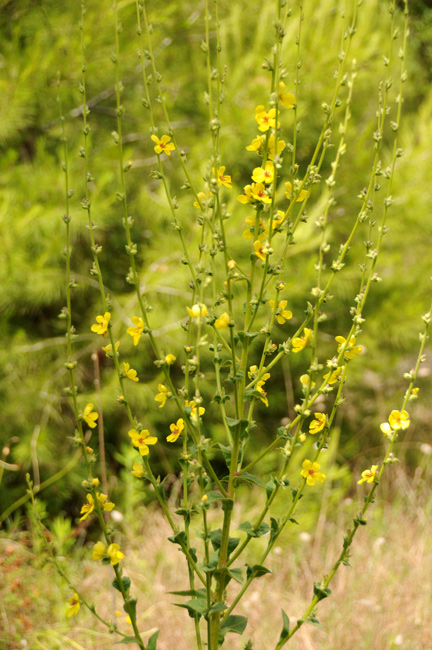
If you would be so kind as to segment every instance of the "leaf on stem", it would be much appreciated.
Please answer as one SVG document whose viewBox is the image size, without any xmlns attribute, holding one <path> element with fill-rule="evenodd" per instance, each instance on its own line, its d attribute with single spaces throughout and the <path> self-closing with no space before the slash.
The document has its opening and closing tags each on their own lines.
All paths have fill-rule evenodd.
<svg viewBox="0 0 432 650">
<path fill-rule="evenodd" d="M 290 623 L 289 618 L 285 611 L 281 608 L 283 627 L 280 635 L 279 640 L 277 645 L 280 646 L 289 637 L 290 627 Z"/>
</svg>

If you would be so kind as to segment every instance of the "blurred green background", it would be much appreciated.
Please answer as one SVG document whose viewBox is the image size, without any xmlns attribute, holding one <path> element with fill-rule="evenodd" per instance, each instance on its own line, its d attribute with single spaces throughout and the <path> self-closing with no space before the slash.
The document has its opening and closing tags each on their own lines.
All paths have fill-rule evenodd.
<svg viewBox="0 0 432 650">
<path fill-rule="evenodd" d="M 100 344 L 89 328 L 101 310 L 96 281 L 89 273 L 91 262 L 85 213 L 80 206 L 83 188 L 81 101 L 80 2 L 5 0 L 0 1 L 0 93 L 0 242 L 0 380 L 1 384 L 0 443 L 11 451 L 2 457 L 19 468 L 4 470 L 0 495 L 0 514 L 25 492 L 25 472 L 46 481 L 69 462 L 76 450 L 68 437 L 75 433 L 71 408 L 63 390 L 68 381 L 66 372 L 65 321 L 57 318 L 65 302 L 64 174 L 56 80 L 58 71 L 70 159 L 72 198 L 73 274 L 79 286 L 73 293 L 73 321 L 77 329 L 78 380 L 83 402 L 97 402 L 93 353 Z M 361 342 L 367 351 L 352 366 L 344 405 L 337 424 L 340 440 L 335 462 L 355 466 L 376 458 L 382 439 L 378 424 L 387 419 L 389 408 L 398 408 L 404 389 L 402 374 L 412 367 L 417 351 L 421 317 L 429 307 L 431 291 L 432 175 L 432 9 L 419 0 L 410 4 L 410 31 L 400 144 L 406 153 L 398 160 L 389 227 L 377 268 L 384 281 L 375 285 L 364 315 L 367 320 Z M 112 297 L 116 317 L 115 333 L 142 381 L 131 389 L 132 406 L 152 420 L 154 429 L 167 425 L 167 413 L 154 408 L 158 377 L 146 342 L 134 351 L 125 332 L 131 315 L 136 315 L 136 299 L 125 279 L 128 269 L 120 204 L 115 197 L 119 187 L 117 150 L 109 133 L 116 128 L 113 63 L 114 17 L 108 3 L 95 0 L 88 7 L 85 26 L 91 151 L 90 160 L 92 202 L 97 241 L 104 246 L 101 261 L 105 285 Z M 134 163 L 126 178 L 130 212 L 135 218 L 134 239 L 139 245 L 140 278 L 152 306 L 155 331 L 167 351 L 181 352 L 182 332 L 180 324 L 190 297 L 187 272 L 179 264 L 181 253 L 160 182 L 149 176 L 156 163 L 143 97 L 134 1 L 118 2 L 122 24 L 120 68 L 123 85 L 125 159 Z M 225 101 L 221 109 L 221 153 L 235 188 L 228 195 L 227 233 L 240 257 L 245 210 L 236 200 L 257 161 L 245 148 L 255 135 L 254 107 L 268 100 L 269 73 L 261 67 L 273 44 L 273 2 L 220 1 L 222 63 L 226 66 Z M 210 149 L 207 108 L 203 99 L 207 81 L 204 55 L 200 46 L 205 36 L 204 2 L 153 2 L 149 8 L 156 58 L 177 139 L 186 152 L 193 181 L 201 191 Z M 388 49 L 389 15 L 387 2 L 365 0 L 359 10 L 359 21 L 350 56 L 356 58 L 358 70 L 347 137 L 348 151 L 342 161 L 330 225 L 333 259 L 359 211 L 357 195 L 367 183 L 372 157 L 379 83 L 386 73 L 382 60 Z M 321 102 L 330 101 L 341 23 L 334 0 L 305 0 L 300 77 L 298 163 L 304 172 L 323 122 Z M 320 211 L 319 191 L 311 196 L 309 221 L 298 234 L 299 246 L 292 251 L 286 276 L 290 307 L 298 325 L 315 281 L 314 267 L 318 240 L 314 221 Z M 100 356 L 106 445 L 115 496 L 119 476 L 130 484 L 128 469 L 132 461 L 125 416 L 116 401 L 117 389 L 110 363 Z M 349 262 L 335 282 L 321 337 L 333 350 L 333 337 L 348 331 L 353 297 L 357 294 L 365 233 L 360 233 L 349 257 Z M 257 409 L 266 419 L 266 435 L 271 436 L 283 418 L 291 414 L 304 361 L 294 356 L 269 381 L 272 409 Z M 421 366 L 420 393 L 412 414 L 413 424 L 401 445 L 401 455 L 412 469 L 421 462 L 421 443 L 430 439 L 430 362 Z M 50 513 L 79 514 L 82 468 L 80 464 L 40 495 Z M 174 155 L 165 163 L 173 194 L 177 195 L 188 246 L 196 252 L 199 233 L 192 195 L 181 188 L 184 180 Z M 294 89 L 298 3 L 290 3 L 294 12 L 287 25 L 284 54 L 288 90 Z M 153 453 L 153 461 L 160 472 L 178 471 L 173 451 L 162 442 Z M 382 165 L 389 165 L 391 141 L 384 143 Z M 390 119 L 395 115 L 396 82 L 390 98 Z M 219 426 L 209 410 L 207 425 L 217 433 Z M 164 129 L 162 111 L 156 107 L 159 126 Z M 324 179 L 329 173 L 330 156 L 322 171 Z M 395 22 L 402 27 L 401 12 Z M 279 330 L 280 341 L 287 330 Z"/>
</svg>

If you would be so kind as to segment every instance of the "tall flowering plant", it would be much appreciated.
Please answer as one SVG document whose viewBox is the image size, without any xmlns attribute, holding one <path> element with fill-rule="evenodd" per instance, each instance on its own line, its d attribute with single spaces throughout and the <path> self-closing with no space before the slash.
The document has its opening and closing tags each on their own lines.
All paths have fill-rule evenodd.
<svg viewBox="0 0 432 650">
<path fill-rule="evenodd" d="M 83 96 L 83 147 L 85 193 L 81 205 L 88 215 L 89 244 L 93 255 L 92 273 L 99 284 L 101 305 L 91 330 L 118 378 L 118 403 L 124 408 L 128 424 L 125 435 L 136 455 L 131 472 L 136 480 L 151 486 L 173 532 L 169 542 L 179 547 L 188 569 L 188 584 L 175 592 L 193 622 L 197 649 L 218 650 L 229 633 L 245 634 L 248 619 L 236 610 L 251 583 L 271 572 L 265 564 L 278 538 L 295 522 L 294 515 L 307 505 L 310 490 L 319 490 L 329 471 L 324 452 L 328 446 L 351 367 L 364 352 L 361 339 L 366 301 L 378 277 L 376 270 L 389 211 L 396 162 L 401 153 L 397 140 L 406 72 L 404 61 L 408 29 L 406 4 L 399 46 L 398 89 L 395 99 L 391 94 L 397 37 L 395 1 L 391 7 L 389 49 L 379 95 L 370 174 L 359 197 L 361 206 L 334 260 L 329 260 L 329 223 L 341 159 L 347 148 L 347 130 L 357 68 L 349 53 L 361 9 L 355 1 L 343 15 L 334 87 L 328 103 L 322 103 L 323 123 L 311 158 L 305 168 L 296 161 L 300 130 L 298 111 L 300 89 L 302 4 L 298 16 L 297 63 L 293 77 L 284 69 L 284 32 L 292 13 L 281 0 L 275 2 L 275 40 L 271 56 L 263 66 L 269 73 L 269 96 L 260 98 L 251 119 L 257 131 L 251 143 L 244 142 L 251 174 L 245 185 L 234 175 L 234 162 L 221 153 L 222 132 L 220 112 L 226 78 L 222 69 L 218 9 L 213 23 L 206 0 L 204 53 L 208 72 L 207 106 L 211 137 L 207 169 L 203 183 L 197 186 L 171 120 L 153 50 L 153 28 L 148 18 L 145 0 L 136 0 L 137 42 L 142 67 L 143 99 L 151 133 L 149 143 L 157 157 L 152 176 L 163 184 L 184 263 L 189 273 L 190 300 L 183 305 L 183 349 L 167 350 L 154 332 L 162 317 L 152 314 L 148 296 L 141 291 L 137 261 L 138 246 L 132 239 L 134 221 L 129 213 L 126 174 L 130 167 L 123 155 L 124 108 L 120 72 L 122 30 L 115 3 L 115 49 L 112 56 L 115 72 L 116 130 L 111 133 L 118 152 L 119 190 L 116 196 L 122 207 L 126 250 L 130 265 L 127 279 L 136 291 L 136 307 L 124 332 L 103 283 L 103 252 L 95 237 L 90 191 L 89 134 L 85 48 L 85 4 L 83 0 L 80 26 L 83 60 L 80 90 Z M 114 574 L 113 587 L 120 593 L 132 632 L 124 635 L 113 621 L 103 619 L 81 588 L 71 583 L 52 554 L 53 561 L 74 591 L 68 602 L 67 616 L 77 615 L 83 605 L 124 642 L 155 650 L 158 632 L 145 642 L 140 626 L 137 590 L 127 575 L 128 554 L 110 516 L 114 506 L 98 465 L 99 459 L 85 430 L 101 427 L 100 413 L 78 396 L 73 349 L 68 149 L 64 136 L 66 192 L 66 233 L 68 388 L 76 418 L 75 442 L 81 449 L 86 471 L 81 519 L 97 522 L 102 535 L 90 552 L 93 561 L 111 565 Z M 348 563 L 350 548 L 358 528 L 366 523 L 365 517 L 386 466 L 395 461 L 394 447 L 400 433 L 410 425 L 407 403 L 417 397 L 416 376 L 423 357 L 431 313 L 427 313 L 416 366 L 407 376 L 409 383 L 399 411 L 394 408 L 381 428 L 387 442 L 384 458 L 362 472 L 358 482 L 367 486 L 363 505 L 345 537 L 339 557 L 324 579 L 313 584 L 310 604 L 293 625 L 282 608 L 282 628 L 268 646 L 280 650 L 305 622 L 316 623 L 317 603 L 330 595 L 330 584 L 339 566 Z M 334 280 L 347 264 L 352 243 L 365 227 L 369 235 L 348 332 L 334 332 L 331 354 L 322 353 L 321 326 L 328 312 Z M 290 250 L 308 217 L 307 206 L 320 200 L 315 258 L 316 282 L 301 314 L 291 301 Z M 294 357 L 302 369 L 294 413 L 253 456 L 249 451 L 252 438 L 256 447 L 266 410 L 272 408 L 272 374 L 277 365 Z M 122 353 L 129 339 L 136 358 L 149 345 L 159 374 L 153 386 L 155 407 L 164 413 L 164 427 L 154 428 L 151 413 L 135 413 L 128 398 L 129 387 L 141 380 L 131 355 Z M 176 197 L 172 196 L 165 163 L 169 156 L 181 168 L 200 232 L 198 247 L 187 246 Z M 176 449 L 182 493 L 175 512 L 167 501 L 163 482 L 153 469 L 152 454 L 161 442 Z M 246 484 L 261 490 L 261 511 L 254 521 L 235 527 L 233 513 L 240 507 L 238 486 Z M 235 242 L 227 235 L 228 205 L 245 222 Z M 381 180 L 386 194 L 378 225 L 374 213 Z M 244 567 L 244 550 L 257 545 L 255 564 Z M 262 460 L 272 459 L 272 475 L 262 476 Z M 223 431 L 223 441 L 215 436 L 212 424 L 216 417 Z M 395 101 L 396 121 L 388 123 L 389 101 Z M 391 155 L 382 149 L 383 137 L 393 138 Z M 274 504 L 283 504 L 283 516 L 274 517 Z M 163 127 L 157 127 L 157 106 L 161 106 Z M 390 160 L 385 170 L 380 161 L 385 154 Z M 264 550 L 255 540 L 265 538 Z M 195 521 L 199 520 L 200 532 L 197 538 Z M 331 173 L 323 177 L 328 162 Z M 303 461 L 297 452 L 303 448 Z"/>
</svg>

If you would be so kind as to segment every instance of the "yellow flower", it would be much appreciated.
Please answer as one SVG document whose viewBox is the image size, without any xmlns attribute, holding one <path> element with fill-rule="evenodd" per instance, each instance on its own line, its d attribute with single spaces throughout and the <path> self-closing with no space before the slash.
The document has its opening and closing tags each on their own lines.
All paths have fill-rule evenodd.
<svg viewBox="0 0 432 650">
<path fill-rule="evenodd" d="M 138 383 L 139 379 L 137 375 L 137 371 L 131 368 L 129 363 L 123 362 L 123 370 L 127 378 Z"/>
<path fill-rule="evenodd" d="M 326 475 L 318 471 L 321 466 L 316 462 L 312 462 L 306 458 L 302 464 L 303 469 L 300 475 L 307 480 L 307 484 L 313 486 L 316 481 L 321 482 L 325 481 Z"/>
<path fill-rule="evenodd" d="M 250 145 L 246 147 L 246 150 L 250 151 L 254 151 L 258 153 L 263 146 L 265 136 L 259 136 L 255 138 L 254 139 Z"/>
<path fill-rule="evenodd" d="M 164 153 L 169 156 L 171 155 L 171 151 L 175 150 L 175 147 L 171 140 L 170 136 L 166 135 L 162 135 L 160 139 L 155 135 L 151 135 L 151 139 L 157 144 L 154 147 L 155 152 L 158 154 Z"/>
<path fill-rule="evenodd" d="M 304 375 L 300 376 L 300 381 L 303 387 L 307 389 L 308 385 L 309 387 L 310 376 L 307 374 L 302 374 Z M 315 380 L 310 383 L 310 387 L 313 388 L 316 384 Z"/>
<path fill-rule="evenodd" d="M 120 617 L 124 616 L 123 615 L 124 614 L 120 611 L 118 610 L 114 612 L 115 616 Z M 124 618 L 124 619 L 128 624 L 132 625 L 132 622 L 129 616 L 125 617 Z"/>
<path fill-rule="evenodd" d="M 346 339 L 342 336 L 338 336 L 334 338 L 339 343 L 337 350 L 339 353 L 345 347 L 344 353 L 344 357 L 349 360 L 353 359 L 354 357 L 362 352 L 362 347 L 358 345 L 355 345 L 356 340 L 354 336 L 351 337 L 348 344 Z"/>
<path fill-rule="evenodd" d="M 80 512 L 81 515 L 80 520 L 81 521 L 85 520 L 94 509 L 94 500 L 92 495 L 91 494 L 87 494 L 87 499 L 88 503 L 83 505 Z"/>
<path fill-rule="evenodd" d="M 225 311 L 215 322 L 214 324 L 215 328 L 220 329 L 224 329 L 228 327 L 230 320 L 229 314 Z"/>
<path fill-rule="evenodd" d="M 275 156 L 275 138 L 273 134 L 269 136 L 268 145 L 268 155 L 270 160 L 274 160 Z M 286 145 L 285 141 L 278 139 L 277 141 L 277 145 L 276 154 L 279 156 L 284 149 L 285 149 Z"/>
<path fill-rule="evenodd" d="M 344 366 L 340 366 L 342 367 L 338 367 L 334 370 L 324 375 L 323 379 L 327 381 L 328 384 L 336 384 L 341 374 L 344 369 Z"/>
<path fill-rule="evenodd" d="M 250 366 L 248 373 L 248 377 L 251 379 L 253 379 L 257 376 L 258 372 L 258 366 L 256 365 L 252 365 L 254 366 Z"/>
<path fill-rule="evenodd" d="M 255 388 L 261 395 L 260 400 L 264 403 L 267 408 L 268 406 L 267 392 L 262 388 L 267 380 L 270 376 L 270 373 L 265 373 L 257 383 Z"/>
<path fill-rule="evenodd" d="M 68 599 L 69 609 L 67 613 L 67 617 L 70 617 L 79 612 L 80 606 L 79 597 L 77 593 L 75 591 L 73 595 L 73 596 Z"/>
<path fill-rule="evenodd" d="M 94 561 L 101 560 L 105 557 L 106 553 L 106 548 L 102 541 L 98 541 L 95 545 L 93 549 L 92 557 Z"/>
<path fill-rule="evenodd" d="M 165 405 L 168 395 L 168 390 L 163 384 L 159 384 L 158 387 L 158 391 L 159 391 L 155 397 L 155 401 L 156 401 L 160 402 L 159 408 L 161 408 Z"/>
<path fill-rule="evenodd" d="M 148 445 L 153 445 L 157 443 L 157 437 L 151 436 L 148 430 L 142 430 L 139 432 L 135 429 L 131 429 L 128 433 L 132 440 L 132 445 L 138 448 L 141 455 L 144 456 L 149 454 L 149 449 Z"/>
<path fill-rule="evenodd" d="M 282 210 L 277 210 L 278 219 L 273 218 L 272 223 L 272 227 L 274 232 L 281 224 L 282 224 L 285 219 L 285 212 L 281 211 Z M 268 222 L 270 228 L 270 218 Z"/>
<path fill-rule="evenodd" d="M 286 309 L 287 301 L 283 300 L 279 302 L 276 312 L 276 319 L 279 324 L 284 324 L 287 320 L 291 319 L 293 315 L 291 311 Z M 269 303 L 273 311 L 275 303 L 275 300 L 270 300 Z"/>
<path fill-rule="evenodd" d="M 410 424 L 409 416 L 408 412 L 404 410 L 400 411 L 396 410 L 392 410 L 387 422 L 380 425 L 380 429 L 386 436 L 393 435 L 393 432 L 400 429 L 404 430 L 408 428 Z"/>
<path fill-rule="evenodd" d="M 101 493 L 97 493 L 96 496 L 98 501 L 101 508 L 106 511 L 110 511 L 114 509 L 115 505 L 113 502 L 107 501 L 108 498 L 106 494 Z"/>
<path fill-rule="evenodd" d="M 265 192 L 265 184 L 257 182 L 259 183 L 253 183 L 251 187 L 251 192 L 252 198 L 256 200 L 266 204 L 271 203 L 271 198 Z"/>
<path fill-rule="evenodd" d="M 207 307 L 203 304 L 199 303 L 201 304 L 196 304 L 192 306 L 192 308 L 187 307 L 187 309 L 188 313 L 191 318 L 199 318 L 204 317 L 206 316 L 208 312 Z"/>
<path fill-rule="evenodd" d="M 325 427 L 326 421 L 326 415 L 322 413 L 316 412 L 315 414 L 314 412 L 315 419 L 310 423 L 309 427 L 309 431 L 311 434 L 315 434 L 319 432 Z"/>
<path fill-rule="evenodd" d="M 118 544 L 110 544 L 106 552 L 106 556 L 111 559 L 110 560 L 110 565 L 115 565 L 119 563 L 121 559 L 125 557 L 123 553 L 120 550 L 120 548 Z"/>
<path fill-rule="evenodd" d="M 358 484 L 361 484 L 365 482 L 369 483 L 373 482 L 377 473 L 378 467 L 378 465 L 372 465 L 371 469 L 363 471 L 362 473 L 362 477 L 358 482 Z"/>
<path fill-rule="evenodd" d="M 412 389 L 412 393 L 413 395 L 417 395 L 419 391 L 419 388 L 417 387 L 413 388 Z"/>
<path fill-rule="evenodd" d="M 213 195 L 209 192 L 205 193 L 203 192 L 199 192 L 197 196 L 198 196 L 199 202 L 196 200 L 194 201 L 193 206 L 199 209 L 203 209 L 209 205 L 210 199 L 211 199 Z"/>
<path fill-rule="evenodd" d="M 252 187 L 249 183 L 249 185 L 244 186 L 244 190 L 245 194 L 237 196 L 237 199 L 240 203 L 245 204 L 249 203 L 253 200 L 252 193 Z"/>
<path fill-rule="evenodd" d="M 291 198 L 292 190 L 292 185 L 290 182 L 286 182 L 285 185 L 286 192 L 285 193 L 286 198 L 290 199 Z M 299 193 L 296 199 L 296 202 L 300 202 L 304 200 L 306 197 L 308 192 L 304 189 L 302 189 Z"/>
<path fill-rule="evenodd" d="M 92 402 L 86 405 L 86 406 L 83 413 L 83 418 L 90 428 L 94 428 L 98 425 L 96 425 L 96 421 L 98 418 L 98 413 L 92 411 L 93 407 L 93 406 Z"/>
<path fill-rule="evenodd" d="M 255 216 L 249 216 L 245 218 L 245 222 L 249 227 L 242 233 L 242 237 L 248 241 L 252 240 L 254 235 L 255 225 L 256 220 Z M 259 225 L 259 231 L 258 238 L 260 239 L 264 237 L 267 233 L 268 229 L 261 216 L 260 218 Z"/>
<path fill-rule="evenodd" d="M 167 365 L 171 365 L 172 364 L 176 361 L 176 357 L 173 354 L 169 354 L 165 356 L 165 361 Z"/>
<path fill-rule="evenodd" d="M 212 168 L 212 174 L 217 176 L 217 181 L 219 186 L 226 186 L 227 188 L 231 188 L 232 186 L 231 176 L 224 173 L 226 168 L 225 166 L 220 166 L 222 167 L 218 168 L 217 173 L 215 172 L 215 168 Z"/>
<path fill-rule="evenodd" d="M 108 346 L 102 347 L 102 349 L 108 358 L 113 358 L 114 355 L 113 354 L 112 345 L 110 344 L 106 345 Z M 116 341 L 115 344 L 115 351 L 116 355 L 117 355 L 120 343 L 120 341 Z"/>
<path fill-rule="evenodd" d="M 307 328 L 304 328 L 303 337 L 295 337 L 292 341 L 292 349 L 293 353 L 297 353 L 304 349 L 310 341 L 311 337 L 311 330 Z"/>
<path fill-rule="evenodd" d="M 138 343 L 145 327 L 143 319 L 139 317 L 132 317 L 132 322 L 135 327 L 130 326 L 127 330 L 128 334 L 133 337 L 134 345 L 138 345 Z"/>
<path fill-rule="evenodd" d="M 252 175 L 252 180 L 258 183 L 264 183 L 271 184 L 274 178 L 274 164 L 269 159 L 265 164 L 264 168 L 260 167 L 255 168 Z"/>
<path fill-rule="evenodd" d="M 286 88 L 285 84 L 283 82 L 279 82 L 279 102 L 286 108 L 293 108 L 295 104 L 296 100 L 295 96 L 291 93 L 287 93 L 285 92 Z"/>
<path fill-rule="evenodd" d="M 107 335 L 108 326 L 111 316 L 110 312 L 106 312 L 103 316 L 99 314 L 96 318 L 97 323 L 93 324 L 91 327 L 91 331 L 92 331 L 103 336 Z"/>
<path fill-rule="evenodd" d="M 142 478 L 143 474 L 144 476 L 144 470 L 145 472 L 143 465 L 139 463 L 134 463 L 133 466 L 133 468 L 131 472 L 132 475 L 138 478 Z"/>
<path fill-rule="evenodd" d="M 200 406 L 201 407 L 197 407 L 197 405 L 195 401 L 191 400 L 192 401 L 186 401 L 185 406 L 185 407 L 189 407 L 191 410 L 190 417 L 193 422 L 196 423 L 198 417 L 201 417 L 205 412 L 205 408 Z"/>
<path fill-rule="evenodd" d="M 263 105 L 258 105 L 255 110 L 255 118 L 259 126 L 259 131 L 265 132 L 269 130 L 269 128 L 276 128 L 276 109 L 272 108 L 267 112 Z M 280 124 L 278 121 L 277 128 Z"/>
<path fill-rule="evenodd" d="M 168 435 L 166 439 L 169 442 L 176 442 L 176 441 L 184 429 L 184 422 L 182 418 L 179 418 L 175 424 L 174 423 L 170 425 L 171 434 Z"/>
<path fill-rule="evenodd" d="M 269 254 L 269 246 L 268 242 L 264 242 L 264 243 L 258 240 L 257 239 L 254 243 L 254 254 L 260 259 L 264 262 L 266 261 L 266 258 Z"/>
</svg>

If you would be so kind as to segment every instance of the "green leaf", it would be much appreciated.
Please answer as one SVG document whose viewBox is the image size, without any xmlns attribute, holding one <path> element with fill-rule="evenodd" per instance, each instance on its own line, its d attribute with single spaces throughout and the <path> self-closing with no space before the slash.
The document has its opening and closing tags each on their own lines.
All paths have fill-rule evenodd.
<svg viewBox="0 0 432 650">
<path fill-rule="evenodd" d="M 289 618 L 283 609 L 281 607 L 282 618 L 283 622 L 283 626 L 277 646 L 278 645 L 280 645 L 289 635 L 290 627 L 290 623 Z"/>
<path fill-rule="evenodd" d="M 127 591 L 129 590 L 131 582 L 130 578 L 124 575 L 121 579 L 123 586 L 124 590 Z M 117 590 L 121 592 L 121 589 L 119 583 L 116 578 L 112 581 L 112 586 Z"/>
<path fill-rule="evenodd" d="M 222 625 L 220 630 L 219 639 L 220 644 L 222 644 L 226 634 L 230 632 L 232 633 L 241 634 L 243 633 L 247 625 L 247 618 L 243 616 L 237 615 L 230 615 Z"/>
<path fill-rule="evenodd" d="M 156 650 L 157 641 L 159 633 L 159 630 L 157 630 L 149 639 L 149 641 L 146 650 Z"/>
<path fill-rule="evenodd" d="M 226 609 L 227 609 L 227 605 L 225 603 L 221 602 L 217 602 L 213 604 L 208 611 L 208 613 L 209 615 L 215 613 L 223 611 Z"/>
<path fill-rule="evenodd" d="M 271 539 L 272 541 L 279 531 L 279 522 L 275 518 L 271 517 L 271 522 L 270 541 Z"/>
<path fill-rule="evenodd" d="M 224 459 L 229 470 L 232 456 L 232 450 L 231 446 L 226 446 L 220 443 L 218 443 L 214 446 L 218 446 L 222 453 L 224 457 Z"/>
<path fill-rule="evenodd" d="M 114 642 L 114 644 L 124 644 L 135 643 L 139 645 L 140 645 L 140 643 L 138 639 L 134 636 L 127 636 L 122 639 L 122 640 Z"/>
<path fill-rule="evenodd" d="M 210 491 L 206 493 L 207 499 L 206 503 L 210 503 L 214 502 L 218 500 L 224 500 L 223 496 L 220 492 L 216 491 Z"/>
<path fill-rule="evenodd" d="M 123 607 L 124 611 L 130 616 L 134 618 L 136 618 L 136 609 L 137 599 L 135 598 L 130 598 L 124 603 Z"/>
<path fill-rule="evenodd" d="M 222 539 L 222 529 L 216 529 L 209 532 L 209 537 L 213 547 L 215 551 L 219 551 Z M 229 537 L 228 548 L 228 556 L 233 552 L 240 542 L 240 538 L 235 538 Z"/>
<path fill-rule="evenodd" d="M 203 598 L 202 599 L 198 598 L 199 599 L 193 599 L 183 604 L 175 603 L 173 604 L 176 606 L 187 609 L 190 617 L 194 619 L 196 615 L 201 616 L 206 612 L 207 608 L 207 600 Z"/>
<path fill-rule="evenodd" d="M 271 479 L 267 482 L 266 486 L 266 490 L 267 500 L 268 501 L 272 494 L 274 489 L 275 489 L 275 483 L 273 479 Z"/>
<path fill-rule="evenodd" d="M 249 425 L 249 421 L 246 419 L 234 419 L 226 416 L 225 420 L 227 424 L 227 426 L 231 429 L 235 429 L 240 426 L 240 438 L 242 438 Z"/>
<path fill-rule="evenodd" d="M 266 485 L 261 479 L 254 475 L 247 472 L 244 472 L 239 476 L 235 478 L 236 483 L 244 482 L 251 483 L 252 483 L 260 487 L 266 488 Z"/>
<path fill-rule="evenodd" d="M 270 531 L 270 527 L 266 522 L 262 523 L 256 530 L 250 522 L 243 522 L 237 529 L 247 533 L 251 538 L 257 538 L 268 533 Z"/>
<path fill-rule="evenodd" d="M 229 569 L 227 570 L 227 574 L 237 582 L 240 584 L 243 584 L 242 570 L 239 568 L 235 568 L 233 569 Z M 228 584 L 228 580 L 227 583 L 225 584 Z"/>
<path fill-rule="evenodd" d="M 197 598 L 204 598 L 206 595 L 206 589 L 202 588 L 203 589 L 195 590 L 191 589 L 187 590 L 173 591 L 167 592 L 170 594 L 182 596 L 191 596 Z"/>
<path fill-rule="evenodd" d="M 168 537 L 168 541 L 169 541 L 174 544 L 178 544 L 181 546 L 187 546 L 187 537 L 185 531 L 181 531 L 174 536 Z"/>
<path fill-rule="evenodd" d="M 331 589 L 322 587 L 321 583 L 314 583 L 313 591 L 314 595 L 317 599 L 319 601 L 327 597 L 331 594 Z"/>
<path fill-rule="evenodd" d="M 239 340 L 243 342 L 245 338 L 248 338 L 252 340 L 261 333 L 259 332 L 254 332 L 238 331 L 237 334 Z"/>
<path fill-rule="evenodd" d="M 254 579 L 263 576 L 263 575 L 271 573 L 271 571 L 265 567 L 261 565 L 257 565 L 251 566 L 248 564 L 246 564 L 247 568 L 247 578 L 248 580 L 253 573 L 254 575 Z"/>
</svg>

